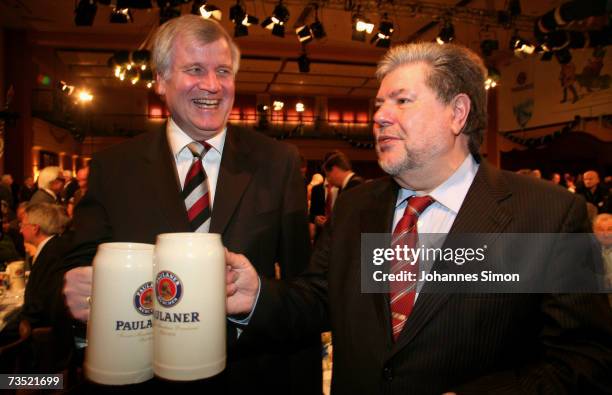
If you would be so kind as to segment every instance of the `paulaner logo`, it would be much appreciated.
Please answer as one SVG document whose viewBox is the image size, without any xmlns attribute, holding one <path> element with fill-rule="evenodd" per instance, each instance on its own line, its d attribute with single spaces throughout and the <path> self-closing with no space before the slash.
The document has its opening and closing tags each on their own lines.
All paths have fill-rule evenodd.
<svg viewBox="0 0 612 395">
<path fill-rule="evenodd" d="M 180 301 L 183 292 L 181 280 L 173 273 L 169 271 L 160 271 L 156 278 L 156 298 L 161 305 L 167 307 L 171 307 L 175 305 Z"/>
<path fill-rule="evenodd" d="M 151 281 L 149 281 L 139 287 L 136 291 L 134 295 L 134 305 L 137 311 L 141 314 L 146 316 L 152 314 L 153 310 L 153 285 Z"/>
</svg>

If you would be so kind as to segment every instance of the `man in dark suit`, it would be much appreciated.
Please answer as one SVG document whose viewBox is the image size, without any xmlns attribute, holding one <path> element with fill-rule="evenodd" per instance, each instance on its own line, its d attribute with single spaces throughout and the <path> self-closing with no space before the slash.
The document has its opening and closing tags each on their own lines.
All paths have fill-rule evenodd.
<svg viewBox="0 0 612 395">
<path fill-rule="evenodd" d="M 311 200 L 309 212 L 309 228 L 311 240 L 314 241 L 318 238 L 328 218 L 331 214 L 338 192 L 338 188 L 331 184 L 327 178 L 321 183 L 314 186 L 311 191 Z"/>
<path fill-rule="evenodd" d="M 154 243 L 159 233 L 199 231 L 221 233 L 224 246 L 247 255 L 263 276 L 274 276 L 275 263 L 279 263 L 283 277 L 291 278 L 305 268 L 309 255 L 306 216 L 306 202 L 299 157 L 295 148 L 268 138 L 254 131 L 240 129 L 226 124 L 234 101 L 234 79 L 239 67 L 240 52 L 225 30 L 216 22 L 191 14 L 170 20 L 159 28 L 154 40 L 152 57 L 157 75 L 157 91 L 163 96 L 171 114 L 164 131 L 146 134 L 94 155 L 91 161 L 87 193 L 75 209 L 74 224 L 74 248 L 65 260 L 68 267 L 89 265 L 99 243 L 114 241 Z M 321 390 L 320 338 L 314 334 L 296 349 L 275 351 L 248 335 L 240 335 L 236 324 L 228 321 L 228 367 L 220 376 L 196 384 L 203 393 L 222 393 L 241 394 L 252 391 L 271 394 L 319 394 Z M 87 298 L 91 292 L 91 266 L 74 268 L 66 273 L 64 292 L 67 306 L 75 318 L 84 321 L 89 317 Z M 188 189 L 188 170 L 200 160 L 205 171 L 206 189 L 194 188 L 188 198 L 194 195 L 206 202 L 208 209 L 190 218 L 182 192 Z M 195 157 L 190 148 L 194 142 L 209 149 L 200 158 Z M 298 353 L 300 360 L 293 359 Z"/>
<path fill-rule="evenodd" d="M 32 328 L 50 327 L 54 324 L 58 317 L 57 297 L 62 284 L 62 277 L 60 269 L 61 258 L 67 249 L 67 239 L 62 235 L 69 220 L 64 208 L 59 205 L 50 203 L 39 203 L 27 206 L 19 227 L 25 241 L 35 246 L 36 250 L 32 260 L 32 266 L 24 297 L 24 303 L 21 311 L 3 330 L 1 337 L 15 339 L 19 336 L 19 324 L 21 320 L 26 319 Z M 27 366 L 21 367 L 30 371 L 41 371 L 54 372 L 63 370 L 67 365 L 72 350 L 69 340 L 56 330 L 51 330 L 49 336 L 52 347 L 43 346 L 37 342 L 32 342 Z"/>
<path fill-rule="evenodd" d="M 612 313 L 603 295 L 532 293 L 479 293 L 425 292 L 431 281 L 418 288 L 414 282 L 392 296 L 388 292 L 366 293 L 361 286 L 363 271 L 371 266 L 360 266 L 363 233 L 393 233 L 393 240 L 403 239 L 400 234 L 440 233 L 455 236 L 478 233 L 488 236 L 491 249 L 499 243 L 500 233 L 566 233 L 587 231 L 585 200 L 541 181 L 497 170 L 480 159 L 479 150 L 486 121 L 485 67 L 479 57 L 463 46 L 423 43 L 398 46 L 390 50 L 380 64 L 377 74 L 382 83 L 377 95 L 374 133 L 380 165 L 390 176 L 343 193 L 312 257 L 310 270 L 292 283 L 259 280 L 247 259 L 238 254 L 227 254 L 232 270 L 228 276 L 228 304 L 230 313 L 254 311 L 245 332 L 285 341 L 331 326 L 334 348 L 332 394 L 440 394 L 445 392 L 510 394 L 609 393 L 612 388 Z M 554 248 L 503 250 L 512 265 L 519 264 L 537 254 L 544 273 L 555 273 L 563 245 Z"/>
<path fill-rule="evenodd" d="M 338 194 L 363 183 L 364 179 L 353 172 L 351 163 L 348 157 L 340 151 L 336 151 L 328 157 L 322 166 L 323 169 L 326 175 L 326 179 L 333 185 L 338 188 Z"/>
</svg>

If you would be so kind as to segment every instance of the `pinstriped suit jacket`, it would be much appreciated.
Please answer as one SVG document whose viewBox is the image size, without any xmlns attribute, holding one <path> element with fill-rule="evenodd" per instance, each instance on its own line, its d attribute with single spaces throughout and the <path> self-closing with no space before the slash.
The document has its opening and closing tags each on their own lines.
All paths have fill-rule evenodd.
<svg viewBox="0 0 612 395">
<path fill-rule="evenodd" d="M 288 340 L 330 324 L 333 333 L 334 355 L 332 394 L 440 394 L 447 391 L 462 393 L 552 394 L 575 393 L 604 393 L 612 391 L 612 313 L 603 295 L 497 294 L 420 294 L 409 319 L 396 344 L 391 339 L 389 304 L 387 294 L 362 294 L 360 283 L 360 233 L 389 233 L 398 187 L 392 179 L 384 178 L 347 191 L 337 202 L 331 224 L 322 235 L 311 260 L 311 268 L 299 281 L 289 284 L 265 281 L 249 330 Z M 547 233 L 587 231 L 585 200 L 548 183 L 495 169 L 483 162 L 451 229 L 451 233 Z"/>
</svg>

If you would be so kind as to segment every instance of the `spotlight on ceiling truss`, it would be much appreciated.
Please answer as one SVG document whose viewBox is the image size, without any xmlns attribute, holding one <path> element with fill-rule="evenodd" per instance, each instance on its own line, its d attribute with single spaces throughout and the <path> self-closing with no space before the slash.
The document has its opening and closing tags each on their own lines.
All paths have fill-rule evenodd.
<svg viewBox="0 0 612 395">
<path fill-rule="evenodd" d="M 97 5 L 95 0 L 80 0 L 74 12 L 75 13 L 75 17 L 74 21 L 76 26 L 90 26 L 93 24 L 97 10 Z"/>
<path fill-rule="evenodd" d="M 449 43 L 453 41 L 455 37 L 455 32 L 454 27 L 451 21 L 449 20 L 445 20 L 443 26 L 438 34 L 436 38 L 436 42 L 441 45 Z"/>
<path fill-rule="evenodd" d="M 386 48 L 390 47 L 391 41 L 391 37 L 394 31 L 394 26 L 392 22 L 388 19 L 388 15 L 385 13 L 383 16 L 378 29 L 378 33 L 371 39 L 371 43 L 375 44 L 375 46 L 380 47 Z"/>
<path fill-rule="evenodd" d="M 261 26 L 267 29 L 272 30 L 272 34 L 279 37 L 284 37 L 285 33 L 285 28 L 284 24 L 289 20 L 290 15 L 288 9 L 283 5 L 281 0 L 276 6 L 273 12 L 272 16 L 268 17 L 262 22 Z"/>
</svg>

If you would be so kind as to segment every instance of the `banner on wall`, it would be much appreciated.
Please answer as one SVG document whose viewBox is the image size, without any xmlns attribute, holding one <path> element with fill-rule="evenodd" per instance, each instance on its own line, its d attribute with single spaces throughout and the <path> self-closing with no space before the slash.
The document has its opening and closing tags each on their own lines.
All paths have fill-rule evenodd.
<svg viewBox="0 0 612 395">
<path fill-rule="evenodd" d="M 541 61 L 537 55 L 523 59 L 518 59 L 505 67 L 501 68 L 501 83 L 499 87 L 499 122 L 500 132 L 541 126 L 570 121 L 577 116 L 589 117 L 612 114 L 612 47 L 571 50 L 572 61 L 562 66 L 554 58 L 550 61 Z"/>
</svg>

